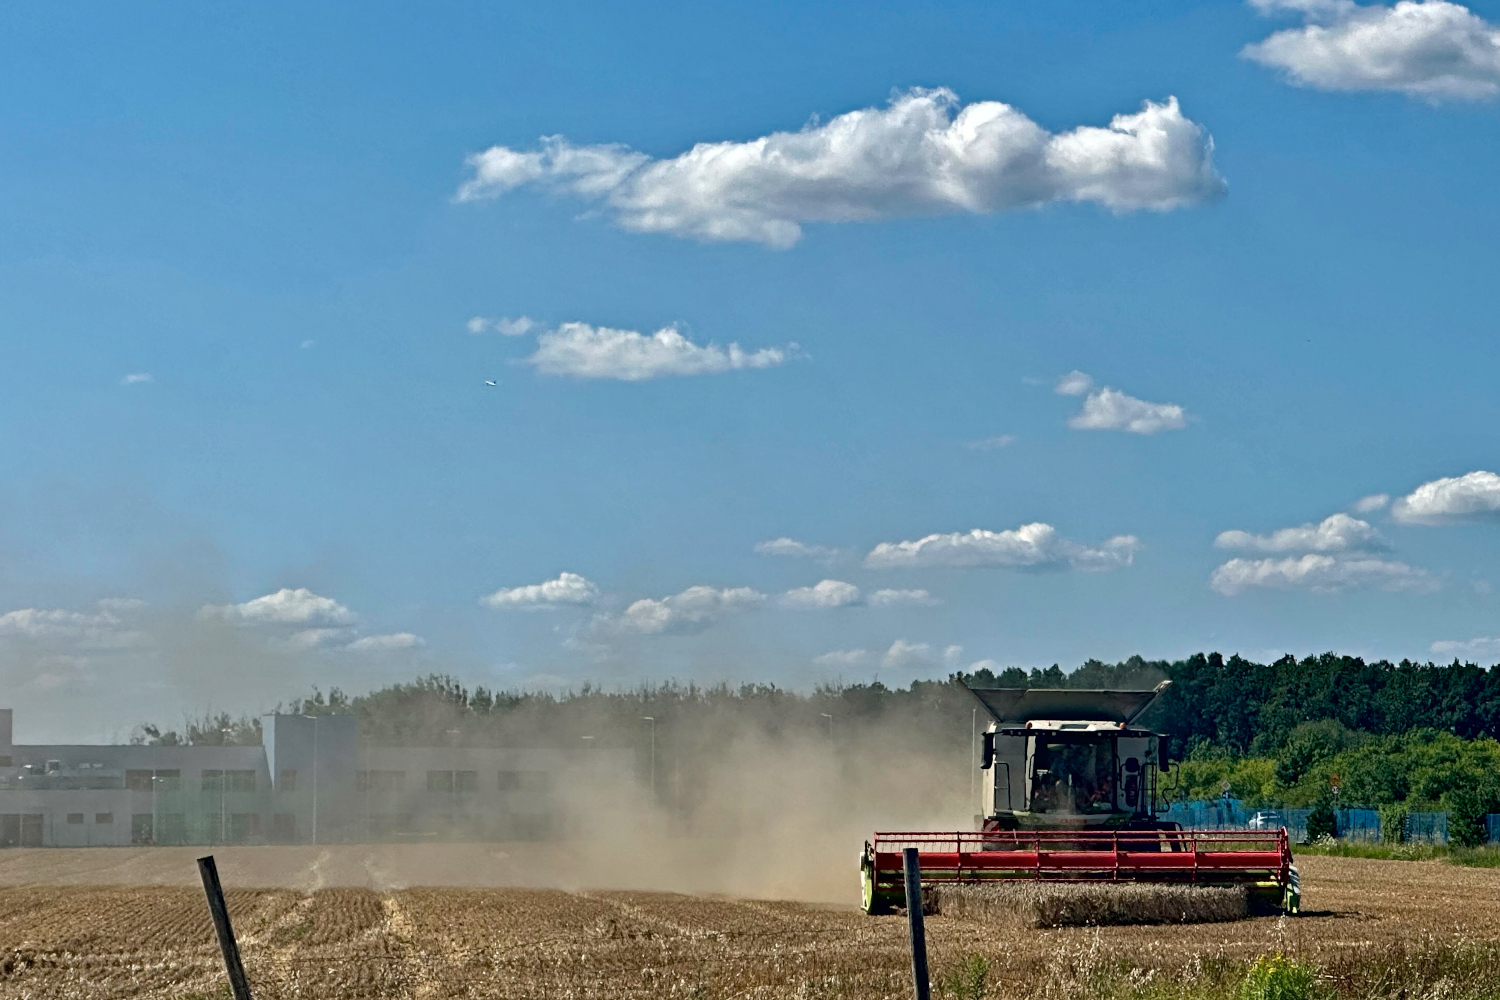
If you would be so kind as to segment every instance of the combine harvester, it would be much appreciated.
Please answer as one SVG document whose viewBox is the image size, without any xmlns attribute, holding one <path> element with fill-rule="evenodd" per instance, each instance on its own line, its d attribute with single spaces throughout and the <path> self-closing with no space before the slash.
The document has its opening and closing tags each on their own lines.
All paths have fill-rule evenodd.
<svg viewBox="0 0 1500 1000">
<path fill-rule="evenodd" d="M 984 733 L 981 766 L 985 811 L 975 832 L 876 832 L 861 854 L 862 904 L 866 913 L 877 914 L 905 905 L 902 850 L 918 848 L 923 887 L 1019 880 L 1244 887 L 1255 909 L 1297 913 L 1300 892 L 1286 830 L 1189 831 L 1157 817 L 1158 777 L 1166 765 L 1160 735 L 1133 725 L 1166 687 L 1169 680 L 1151 691 L 967 688 L 993 720 Z"/>
</svg>

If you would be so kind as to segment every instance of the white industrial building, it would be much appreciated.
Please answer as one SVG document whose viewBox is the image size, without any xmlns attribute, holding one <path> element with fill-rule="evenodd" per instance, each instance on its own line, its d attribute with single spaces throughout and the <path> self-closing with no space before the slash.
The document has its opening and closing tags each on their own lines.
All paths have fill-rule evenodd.
<svg viewBox="0 0 1500 1000">
<path fill-rule="evenodd" d="M 0 847 L 247 843 L 323 843 L 439 839 L 540 839 L 557 831 L 569 802 L 581 799 L 596 783 L 620 789 L 633 781 L 630 755 L 601 750 L 441 747 L 360 747 L 353 715 L 264 716 L 262 746 L 140 745 L 14 745 L 11 709 L 0 709 Z"/>
</svg>

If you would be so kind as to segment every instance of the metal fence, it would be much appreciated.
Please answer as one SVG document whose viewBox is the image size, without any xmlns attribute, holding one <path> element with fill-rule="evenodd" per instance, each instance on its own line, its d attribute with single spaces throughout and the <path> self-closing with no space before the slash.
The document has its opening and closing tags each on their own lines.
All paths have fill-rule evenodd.
<svg viewBox="0 0 1500 1000">
<path fill-rule="evenodd" d="M 1240 829 L 1275 829 L 1285 826 L 1293 842 L 1305 842 L 1307 838 L 1307 820 L 1312 810 L 1304 808 L 1250 808 L 1236 798 L 1173 802 L 1160 818 L 1181 824 L 1184 829 L 1217 830 Z M 1352 808 L 1336 810 L 1338 837 L 1345 839 L 1375 842 L 1382 840 L 1380 815 L 1376 809 Z M 1448 844 L 1448 816 L 1447 812 L 1411 812 L 1406 815 L 1404 836 L 1398 839 L 1413 843 Z M 1485 817 L 1490 843 L 1500 843 L 1500 814 L 1491 814 Z"/>
</svg>

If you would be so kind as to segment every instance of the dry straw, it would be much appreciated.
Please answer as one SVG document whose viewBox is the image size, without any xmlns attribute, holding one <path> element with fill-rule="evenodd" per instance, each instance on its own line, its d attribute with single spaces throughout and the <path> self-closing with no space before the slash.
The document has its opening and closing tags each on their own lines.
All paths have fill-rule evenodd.
<svg viewBox="0 0 1500 1000">
<path fill-rule="evenodd" d="M 1017 882 L 992 885 L 937 886 L 933 891 L 930 906 L 936 914 L 976 920 L 1012 922 L 1031 927 L 1088 926 L 1224 922 L 1248 917 L 1247 892 L 1238 888 L 1100 883 Z"/>
</svg>

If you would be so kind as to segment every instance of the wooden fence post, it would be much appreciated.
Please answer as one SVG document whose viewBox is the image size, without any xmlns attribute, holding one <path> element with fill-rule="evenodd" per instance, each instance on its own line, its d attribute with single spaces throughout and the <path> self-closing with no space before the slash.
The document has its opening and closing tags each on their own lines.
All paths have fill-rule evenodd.
<svg viewBox="0 0 1500 1000">
<path fill-rule="evenodd" d="M 916 1000 L 930 1000 L 930 984 L 922 907 L 920 865 L 917 847 L 903 848 L 903 865 L 907 911 L 909 927 Z"/>
<path fill-rule="evenodd" d="M 232 927 L 214 859 L 211 855 L 197 860 L 206 896 L 235 1000 L 252 1000 L 252 995 L 244 972 L 238 947 Z"/>
</svg>

